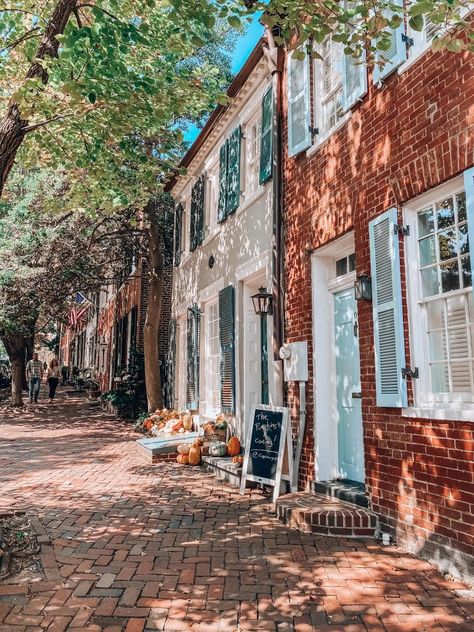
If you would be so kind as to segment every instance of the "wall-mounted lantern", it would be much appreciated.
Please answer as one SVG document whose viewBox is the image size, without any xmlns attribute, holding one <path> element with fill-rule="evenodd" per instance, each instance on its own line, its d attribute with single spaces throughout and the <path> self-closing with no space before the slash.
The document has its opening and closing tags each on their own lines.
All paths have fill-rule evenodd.
<svg viewBox="0 0 474 632">
<path fill-rule="evenodd" d="M 371 277 L 367 275 L 358 275 L 354 283 L 354 291 L 356 300 L 372 300 L 372 290 Z"/>
<path fill-rule="evenodd" d="M 272 314 L 272 294 L 267 292 L 266 288 L 260 287 L 258 293 L 251 297 L 256 315 L 265 316 Z"/>
</svg>

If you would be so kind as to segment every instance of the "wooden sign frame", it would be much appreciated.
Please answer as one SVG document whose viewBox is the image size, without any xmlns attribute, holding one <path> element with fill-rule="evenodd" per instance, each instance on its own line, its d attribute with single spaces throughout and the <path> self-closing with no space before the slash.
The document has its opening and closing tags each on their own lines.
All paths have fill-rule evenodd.
<svg viewBox="0 0 474 632">
<path fill-rule="evenodd" d="M 247 434 L 245 451 L 241 477 L 240 494 L 244 495 L 247 480 L 274 487 L 273 496 L 273 501 L 275 503 L 280 493 L 281 479 L 288 480 L 290 484 L 290 489 L 294 491 L 293 472 L 293 455 L 291 426 L 289 422 L 289 409 L 285 407 L 279 407 L 260 404 L 252 407 Z M 280 441 L 277 462 L 277 466 L 275 478 L 266 478 L 247 473 L 249 464 L 250 456 L 251 442 L 256 410 L 258 410 L 282 413 L 282 421 Z M 287 454 L 288 470 L 288 475 L 283 475 L 282 471 L 285 449 Z"/>
</svg>

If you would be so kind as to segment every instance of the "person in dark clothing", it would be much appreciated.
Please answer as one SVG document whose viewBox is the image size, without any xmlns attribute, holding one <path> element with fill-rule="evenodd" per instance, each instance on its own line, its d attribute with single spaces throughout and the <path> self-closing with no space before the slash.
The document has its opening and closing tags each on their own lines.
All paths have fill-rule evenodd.
<svg viewBox="0 0 474 632">
<path fill-rule="evenodd" d="M 56 358 L 53 358 L 50 363 L 47 373 L 47 380 L 49 387 L 49 404 L 53 401 L 60 376 L 60 371 L 59 364 Z"/>
<path fill-rule="evenodd" d="M 62 385 L 65 385 L 68 378 L 68 367 L 64 365 L 63 365 L 61 369 Z"/>
</svg>

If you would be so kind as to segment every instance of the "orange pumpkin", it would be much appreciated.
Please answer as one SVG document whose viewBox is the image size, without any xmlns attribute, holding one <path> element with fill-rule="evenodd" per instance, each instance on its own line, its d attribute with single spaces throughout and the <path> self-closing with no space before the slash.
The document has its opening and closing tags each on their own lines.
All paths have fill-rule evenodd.
<svg viewBox="0 0 474 632">
<path fill-rule="evenodd" d="M 188 456 L 189 460 L 189 464 L 195 466 L 200 465 L 201 461 L 201 454 L 202 456 L 200 444 L 193 443 L 193 444 L 190 449 Z"/>
<path fill-rule="evenodd" d="M 227 452 L 228 456 L 234 457 L 240 454 L 241 446 L 239 439 L 235 436 L 231 436 L 227 443 Z"/>
<path fill-rule="evenodd" d="M 182 464 L 189 464 L 189 456 L 186 454 L 179 454 L 176 459 L 177 463 Z"/>
<path fill-rule="evenodd" d="M 153 420 L 149 418 L 147 418 L 144 422 L 143 424 L 143 428 L 147 431 L 149 431 L 153 425 Z"/>
</svg>

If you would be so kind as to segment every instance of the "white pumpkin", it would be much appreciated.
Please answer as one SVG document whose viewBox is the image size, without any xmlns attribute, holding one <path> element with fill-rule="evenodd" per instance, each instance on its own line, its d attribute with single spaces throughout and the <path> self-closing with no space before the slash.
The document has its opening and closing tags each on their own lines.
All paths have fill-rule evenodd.
<svg viewBox="0 0 474 632">
<path fill-rule="evenodd" d="M 179 444 L 177 448 L 177 452 L 180 454 L 189 454 L 190 446 L 191 448 L 190 444 Z"/>
</svg>

